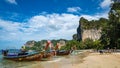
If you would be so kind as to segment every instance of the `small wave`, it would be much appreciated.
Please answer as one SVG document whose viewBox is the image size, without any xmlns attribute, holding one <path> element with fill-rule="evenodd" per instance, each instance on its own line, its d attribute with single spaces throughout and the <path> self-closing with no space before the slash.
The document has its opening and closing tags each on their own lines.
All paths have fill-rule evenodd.
<svg viewBox="0 0 120 68">
<path fill-rule="evenodd" d="M 62 58 L 58 58 L 56 59 L 55 59 L 51 61 L 46 61 L 49 62 L 57 62 L 61 60 L 62 60 Z"/>
</svg>

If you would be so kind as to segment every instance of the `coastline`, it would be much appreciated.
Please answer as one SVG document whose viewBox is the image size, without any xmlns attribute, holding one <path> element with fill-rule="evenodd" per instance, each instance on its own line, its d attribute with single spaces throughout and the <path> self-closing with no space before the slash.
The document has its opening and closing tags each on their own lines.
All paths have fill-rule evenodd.
<svg viewBox="0 0 120 68">
<path fill-rule="evenodd" d="M 74 65 L 81 63 L 85 60 L 82 59 L 87 56 L 89 53 L 89 52 L 85 50 L 86 51 L 81 52 L 77 55 L 73 55 L 61 56 L 57 56 L 57 58 L 52 59 L 54 60 L 48 61 L 37 61 L 37 63 L 35 64 L 30 65 L 22 67 L 18 67 L 21 68 L 65 68 L 69 66 L 71 67 L 69 68 L 73 67 L 74 68 Z"/>
<path fill-rule="evenodd" d="M 120 58 L 119 60 L 120 56 L 120 53 L 105 54 L 93 53 L 88 54 L 90 53 L 83 53 L 78 55 L 72 56 L 64 56 L 66 57 L 56 59 L 56 60 L 50 61 L 40 62 L 42 61 L 35 63 L 37 64 L 28 65 L 30 66 L 20 67 L 21 68 L 120 68 Z"/>
</svg>

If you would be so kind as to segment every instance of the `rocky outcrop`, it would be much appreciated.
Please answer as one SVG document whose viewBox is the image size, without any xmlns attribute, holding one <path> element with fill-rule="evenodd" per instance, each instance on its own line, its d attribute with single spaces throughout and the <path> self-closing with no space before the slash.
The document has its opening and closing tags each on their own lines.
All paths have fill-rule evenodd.
<svg viewBox="0 0 120 68">
<path fill-rule="evenodd" d="M 33 47 L 35 43 L 35 41 L 33 40 L 29 41 L 28 40 L 25 44 L 26 47 Z"/>
<path fill-rule="evenodd" d="M 86 38 L 89 38 L 95 41 L 96 40 L 98 40 L 101 36 L 101 30 L 99 29 L 100 30 L 94 29 L 89 29 L 87 30 L 83 30 L 82 37 L 83 42 Z"/>
<path fill-rule="evenodd" d="M 77 40 L 80 41 L 82 40 L 82 34 L 81 25 L 79 25 L 77 29 Z"/>
<path fill-rule="evenodd" d="M 87 29 L 81 28 L 85 26 L 80 24 L 82 23 L 79 23 L 79 25 L 77 29 L 77 39 L 79 41 L 83 40 L 81 41 L 83 41 L 88 38 L 89 38 L 95 41 L 96 40 L 98 40 L 101 36 L 101 29 L 99 28 L 100 29 L 95 28 Z M 76 39 L 76 36 L 74 35 L 73 34 L 73 39 Z"/>
</svg>

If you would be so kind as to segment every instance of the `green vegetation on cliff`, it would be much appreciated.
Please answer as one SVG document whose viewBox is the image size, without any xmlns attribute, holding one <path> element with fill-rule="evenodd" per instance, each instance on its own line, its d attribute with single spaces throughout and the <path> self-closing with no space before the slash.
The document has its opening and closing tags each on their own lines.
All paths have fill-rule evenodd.
<svg viewBox="0 0 120 68">
<path fill-rule="evenodd" d="M 105 26 L 106 24 L 107 22 L 108 24 L 108 19 L 102 18 L 101 18 L 98 20 L 93 20 L 89 21 L 83 17 L 81 17 L 79 23 L 80 25 L 81 23 L 81 29 L 84 29 L 82 30 L 87 29 L 87 30 L 90 29 L 99 29 Z"/>
<path fill-rule="evenodd" d="M 111 8 L 108 14 L 109 16 L 109 18 L 108 19 L 102 18 L 101 18 L 98 20 L 93 20 L 89 21 L 86 19 L 82 17 L 80 19 L 79 23 L 81 26 L 81 34 L 84 30 L 95 29 L 100 29 L 101 31 L 101 38 L 99 40 L 93 41 L 89 39 L 85 39 L 87 40 L 79 42 L 80 44 L 81 42 L 84 44 L 79 46 L 81 46 L 85 45 L 84 49 L 85 47 L 87 50 L 87 48 L 91 49 L 89 48 L 96 49 L 101 49 L 105 48 L 103 49 L 110 48 L 116 48 L 120 49 L 120 2 L 118 2 L 114 1 L 116 2 L 112 3 L 110 7 L 111 7 Z M 73 35 L 73 40 L 76 40 L 77 38 L 76 36 L 78 35 L 76 34 Z"/>
<path fill-rule="evenodd" d="M 102 31 L 101 34 L 101 38 L 98 40 L 94 40 L 93 42 L 93 40 L 88 38 L 83 41 L 78 41 L 78 35 L 76 34 L 73 35 L 73 40 L 65 40 L 66 42 L 66 46 L 64 46 L 60 49 L 69 50 L 72 48 L 70 47 L 76 46 L 78 50 L 79 49 L 105 49 L 109 47 L 110 48 L 115 48 L 115 47 L 120 49 L 120 2 L 113 2 L 115 3 L 111 4 L 111 8 L 108 15 L 109 15 L 109 18 L 108 19 L 102 18 L 101 18 L 98 20 L 93 20 L 89 21 L 86 19 L 82 17 L 80 19 L 79 23 L 81 27 L 79 27 L 81 31 L 81 32 L 78 33 L 82 33 L 83 30 L 92 29 L 98 29 L 96 30 L 100 29 Z M 30 48 L 32 49 L 41 50 L 42 48 L 42 47 L 41 43 L 45 43 L 46 41 L 47 40 L 44 40 L 36 42 L 35 43 L 34 47 Z M 59 40 L 52 40 L 52 42 L 55 46 Z"/>
<path fill-rule="evenodd" d="M 33 46 L 29 46 L 32 44 L 29 44 L 28 46 L 24 45 L 26 46 L 26 50 L 33 50 L 42 51 L 45 47 L 46 42 L 47 44 L 47 40 L 42 40 L 40 41 L 34 41 L 34 42 Z M 62 40 L 63 41 L 67 42 L 68 40 L 63 39 L 60 39 L 56 40 L 51 40 L 51 44 L 52 42 L 53 46 L 56 46 L 57 43 Z M 30 42 L 32 41 L 28 41 L 25 43 Z"/>
<path fill-rule="evenodd" d="M 105 47 L 109 47 L 112 48 L 117 47 L 115 48 L 120 48 L 120 3 L 118 2 L 114 2 L 116 3 L 111 4 L 111 8 L 109 14 L 109 21 L 110 22 L 106 23 L 105 27 L 103 27 L 102 32 L 101 43 L 105 45 Z"/>
</svg>

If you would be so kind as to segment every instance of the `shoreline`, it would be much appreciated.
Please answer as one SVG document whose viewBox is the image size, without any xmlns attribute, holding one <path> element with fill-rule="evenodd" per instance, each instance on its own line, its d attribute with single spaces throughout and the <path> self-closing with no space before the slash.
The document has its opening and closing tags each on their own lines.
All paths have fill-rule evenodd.
<svg viewBox="0 0 120 68">
<path fill-rule="evenodd" d="M 94 53 L 94 52 L 92 53 L 83 53 L 73 56 L 69 55 L 71 56 L 67 56 L 55 59 L 56 60 L 42 62 L 40 61 L 35 64 L 29 65 L 30 66 L 20 67 L 21 68 L 120 68 L 120 58 L 119 60 L 120 56 L 120 53 L 105 54 Z"/>
<path fill-rule="evenodd" d="M 35 61 L 38 63 L 30 65 L 22 67 L 18 67 L 21 68 L 49 68 L 47 67 L 52 68 L 66 68 L 68 66 L 75 66 L 73 65 L 81 63 L 85 60 L 82 59 L 85 58 L 89 53 L 89 52 L 85 50 L 85 51 L 82 52 L 77 55 L 73 55 L 61 56 L 56 56 L 59 57 L 49 61 Z M 79 58 L 80 59 L 75 59 L 75 58 Z"/>
</svg>

